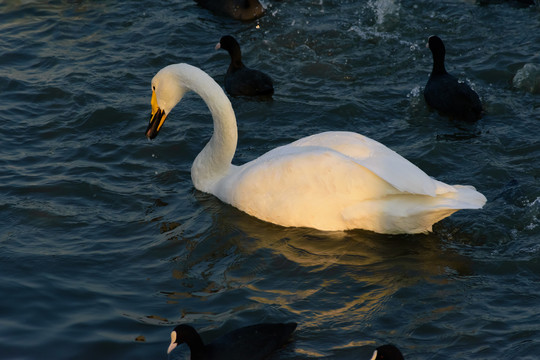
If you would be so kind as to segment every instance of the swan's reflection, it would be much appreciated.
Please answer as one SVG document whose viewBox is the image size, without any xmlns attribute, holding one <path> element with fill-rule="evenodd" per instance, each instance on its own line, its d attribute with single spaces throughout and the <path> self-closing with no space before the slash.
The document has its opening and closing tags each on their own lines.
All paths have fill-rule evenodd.
<svg viewBox="0 0 540 360">
<path fill-rule="evenodd" d="M 324 356 L 372 343 L 368 338 L 336 337 L 335 332 L 362 333 L 362 329 L 381 328 L 381 319 L 392 313 L 397 298 L 415 296 L 411 293 L 429 283 L 444 287 L 457 276 L 471 273 L 469 260 L 447 248 L 437 235 L 417 235 L 391 236 L 362 231 L 342 232 L 325 232 L 304 228 L 286 228 L 263 222 L 221 202 L 209 194 L 195 193 L 204 210 L 181 232 L 190 236 L 179 235 L 178 228 L 171 232 L 179 253 L 174 258 L 173 276 L 178 282 L 178 286 L 167 293 L 167 300 L 182 307 L 182 321 L 207 324 L 207 331 L 223 326 L 229 328 L 267 319 L 296 321 L 300 324 L 296 351 L 297 355 Z M 204 227 L 204 233 L 198 233 L 189 227 Z M 440 312 L 453 311 L 451 307 L 436 309 Z"/>
</svg>

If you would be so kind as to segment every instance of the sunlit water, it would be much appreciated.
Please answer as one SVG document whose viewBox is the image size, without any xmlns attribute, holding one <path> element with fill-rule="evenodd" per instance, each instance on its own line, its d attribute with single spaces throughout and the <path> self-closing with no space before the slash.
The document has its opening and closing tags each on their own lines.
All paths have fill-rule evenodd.
<svg viewBox="0 0 540 360">
<path fill-rule="evenodd" d="M 540 167 L 538 69 L 540 65 L 540 12 L 537 6 L 524 8 L 505 3 L 481 6 L 472 1 L 431 1 L 267 0 L 268 14 L 259 21 L 244 23 L 217 16 L 188 1 L 7 1 L 0 3 L 1 218 L 0 223 L 0 359 L 165 359 L 170 330 L 178 323 L 191 322 L 208 340 L 234 328 L 264 321 L 296 321 L 299 325 L 291 344 L 275 355 L 274 359 L 368 359 L 377 344 L 391 342 L 401 347 L 407 359 L 536 359 L 540 353 Z M 447 184 L 472 184 L 489 199 L 483 210 L 461 211 L 437 224 L 430 235 L 386 236 L 363 231 L 328 233 L 270 225 L 246 215 L 193 188 L 189 168 L 212 131 L 208 110 L 199 98 L 189 94 L 171 114 L 157 139 L 151 142 L 143 137 L 150 114 L 150 79 L 162 66 L 182 61 L 201 67 L 221 83 L 229 61 L 227 54 L 213 48 L 223 34 L 233 34 L 242 46 L 245 63 L 271 74 L 277 90 L 271 102 L 232 98 L 239 125 L 239 145 L 234 162 L 240 164 L 299 137 L 327 130 L 357 131 L 385 144 Z M 431 55 L 424 43 L 434 33 L 446 41 L 448 70 L 477 89 L 488 113 L 476 125 L 455 123 L 428 110 L 421 94 L 431 68 Z M 172 354 L 184 358 L 188 352 L 182 347 Z"/>
</svg>

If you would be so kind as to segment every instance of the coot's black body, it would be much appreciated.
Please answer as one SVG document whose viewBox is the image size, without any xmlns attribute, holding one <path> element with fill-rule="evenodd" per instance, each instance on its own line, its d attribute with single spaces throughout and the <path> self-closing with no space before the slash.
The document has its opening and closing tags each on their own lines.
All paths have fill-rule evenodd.
<svg viewBox="0 0 540 360">
<path fill-rule="evenodd" d="M 168 352 L 172 351 L 178 344 L 185 343 L 189 346 L 191 353 L 191 360 L 229 360 L 238 359 L 261 360 L 265 359 L 273 352 L 281 347 L 288 342 L 291 335 L 296 328 L 297 323 L 264 323 L 240 328 L 232 331 L 216 339 L 205 346 L 201 338 L 194 328 L 188 325 L 177 325 L 171 334 L 171 343 Z"/>
<path fill-rule="evenodd" d="M 264 15 L 265 10 L 258 0 L 195 0 L 199 5 L 216 13 L 240 20 L 247 21 L 256 19 Z"/>
<path fill-rule="evenodd" d="M 480 0 L 477 2 L 481 5 L 499 4 L 504 3 L 508 3 L 513 6 L 518 7 L 525 7 L 534 6 L 535 4 L 535 0 Z"/>
<path fill-rule="evenodd" d="M 428 45 L 433 55 L 433 69 L 424 90 L 424 97 L 428 105 L 436 110 L 440 113 L 456 119 L 472 122 L 476 121 L 481 118 L 483 110 L 479 95 L 465 83 L 460 82 L 453 76 L 446 71 L 444 62 L 445 58 L 445 48 L 441 39 L 436 36 L 431 36 L 428 41 Z"/>
<path fill-rule="evenodd" d="M 222 37 L 216 47 L 216 49 L 221 48 L 227 50 L 231 58 L 231 62 L 225 76 L 225 89 L 231 96 L 272 96 L 274 92 L 273 83 L 272 79 L 267 75 L 260 71 L 246 67 L 243 63 L 240 47 L 237 41 L 231 36 L 227 35 Z"/>
</svg>

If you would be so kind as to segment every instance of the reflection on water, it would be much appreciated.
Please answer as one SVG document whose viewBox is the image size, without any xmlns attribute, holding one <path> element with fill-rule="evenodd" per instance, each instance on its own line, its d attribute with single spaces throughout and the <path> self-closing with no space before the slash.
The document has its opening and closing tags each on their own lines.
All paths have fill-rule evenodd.
<svg viewBox="0 0 540 360">
<path fill-rule="evenodd" d="M 457 277 L 472 275 L 470 260 L 445 247 L 438 235 L 404 236 L 387 236 L 364 231 L 340 232 L 331 233 L 301 228 L 284 228 L 263 222 L 222 203 L 211 195 L 196 193 L 204 213 L 210 217 L 212 233 L 193 236 L 180 235 L 177 228 L 165 234 L 181 253 L 173 257 L 174 264 L 171 275 L 177 281 L 175 288 L 163 292 L 169 302 L 178 305 L 180 313 L 177 319 L 169 319 L 173 324 L 180 321 L 208 324 L 238 322 L 241 317 L 249 318 L 265 312 L 277 313 L 277 318 L 284 320 L 290 319 L 300 323 L 299 332 L 313 332 L 322 337 L 329 335 L 333 327 L 338 326 L 341 332 L 356 331 L 360 325 L 367 327 L 375 326 L 381 316 L 403 298 L 409 297 L 410 288 L 423 288 L 425 283 L 445 288 Z M 370 345 L 373 340 L 343 338 L 330 343 L 329 347 L 337 351 Z M 295 353 L 307 356 L 329 356 L 301 341 L 295 345 Z M 446 304 L 435 310 L 433 317 L 438 318 L 454 309 L 454 305 Z M 201 226 L 203 215 L 192 222 L 190 226 Z M 429 315 L 417 319 L 418 324 L 431 320 Z M 239 307 L 237 302 L 239 298 L 246 299 Z M 182 233 L 191 233 L 187 227 Z"/>
</svg>

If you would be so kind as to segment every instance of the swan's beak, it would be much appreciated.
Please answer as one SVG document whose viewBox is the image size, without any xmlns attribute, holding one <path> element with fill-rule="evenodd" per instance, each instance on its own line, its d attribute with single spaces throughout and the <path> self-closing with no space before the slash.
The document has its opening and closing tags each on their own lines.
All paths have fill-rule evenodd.
<svg viewBox="0 0 540 360">
<path fill-rule="evenodd" d="M 156 96 L 155 91 L 152 91 L 151 106 L 152 104 L 152 116 L 149 124 L 146 131 L 146 137 L 150 139 L 154 139 L 158 134 L 158 133 L 166 119 L 167 115 L 164 110 L 160 109 L 158 105 Z"/>
</svg>

